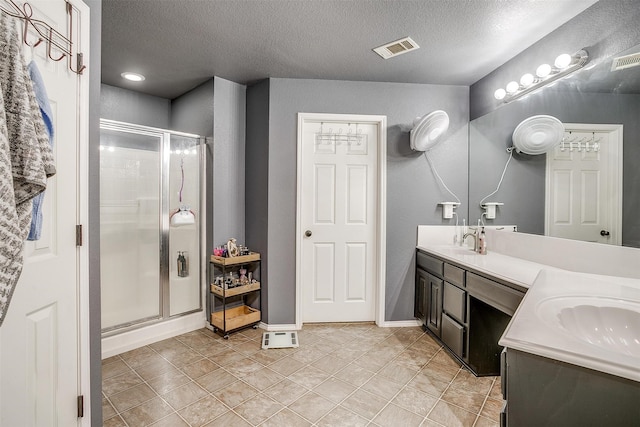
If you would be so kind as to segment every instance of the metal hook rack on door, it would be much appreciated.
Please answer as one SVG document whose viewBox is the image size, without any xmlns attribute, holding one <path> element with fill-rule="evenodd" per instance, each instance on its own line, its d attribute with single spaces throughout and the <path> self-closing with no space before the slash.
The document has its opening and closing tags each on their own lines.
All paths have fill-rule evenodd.
<svg viewBox="0 0 640 427">
<path fill-rule="evenodd" d="M 565 151 L 568 144 L 569 151 L 574 151 L 575 148 L 579 152 L 583 151 L 588 152 L 592 151 L 597 153 L 600 149 L 600 142 L 604 138 L 601 136 L 596 136 L 594 131 L 591 136 L 587 136 L 573 135 L 570 130 L 563 138 L 561 142 L 560 151 Z"/>
<path fill-rule="evenodd" d="M 316 143 L 320 145 L 324 143 L 327 144 L 335 144 L 339 145 L 343 143 L 350 145 L 354 143 L 360 146 L 364 137 L 362 129 L 358 129 L 358 123 L 355 123 L 355 133 L 351 127 L 352 123 L 348 123 L 348 128 L 346 133 L 343 133 L 343 129 L 339 128 L 335 133 L 331 127 L 326 132 L 324 129 L 324 124 L 323 121 L 320 125 L 320 130 L 316 134 Z"/>
<path fill-rule="evenodd" d="M 33 7 L 27 2 L 22 3 L 22 7 L 15 0 L 2 0 L 4 6 L 0 5 L 0 11 L 7 15 L 24 21 L 23 27 L 22 40 L 27 46 L 34 47 L 40 45 L 44 40 L 47 44 L 47 56 L 52 60 L 58 62 L 68 57 L 68 68 L 73 72 L 77 74 L 82 74 L 86 67 L 83 63 L 83 54 L 77 52 L 75 70 L 73 64 L 73 21 L 74 9 L 72 4 L 66 1 L 66 10 L 69 20 L 68 37 L 65 36 L 43 20 L 33 18 Z M 28 33 L 31 28 L 38 34 L 38 38 L 32 45 L 28 40 Z M 56 53 L 60 53 L 60 57 L 54 57 Z"/>
</svg>

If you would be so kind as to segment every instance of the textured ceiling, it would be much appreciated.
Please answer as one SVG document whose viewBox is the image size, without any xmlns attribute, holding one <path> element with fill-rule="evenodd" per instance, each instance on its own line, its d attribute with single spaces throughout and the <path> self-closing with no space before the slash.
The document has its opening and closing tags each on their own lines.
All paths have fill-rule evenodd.
<svg viewBox="0 0 640 427">
<path fill-rule="evenodd" d="M 470 85 L 591 5 L 594 0 L 277 0 L 102 0 L 102 83 L 166 98 L 173 99 L 215 75 L 245 85 L 270 77 Z M 420 45 L 420 49 L 384 61 L 370 49 L 409 35 Z M 146 75 L 146 81 L 136 84 L 126 82 L 119 75 L 124 71 L 134 71 Z"/>
</svg>

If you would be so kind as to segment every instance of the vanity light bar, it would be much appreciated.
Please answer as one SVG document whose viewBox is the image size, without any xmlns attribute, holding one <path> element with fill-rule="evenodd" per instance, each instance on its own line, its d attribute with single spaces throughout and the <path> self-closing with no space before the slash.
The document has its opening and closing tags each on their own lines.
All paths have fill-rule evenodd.
<svg viewBox="0 0 640 427">
<path fill-rule="evenodd" d="M 546 64 L 540 65 L 537 69 L 535 75 L 527 73 L 521 77 L 520 82 L 513 81 L 507 84 L 505 89 L 499 88 L 494 93 L 494 97 L 498 100 L 502 100 L 505 104 L 543 87 L 572 73 L 584 67 L 589 62 L 589 56 L 586 50 L 582 49 L 572 55 L 566 54 L 559 55 L 556 59 L 553 66 Z"/>
</svg>

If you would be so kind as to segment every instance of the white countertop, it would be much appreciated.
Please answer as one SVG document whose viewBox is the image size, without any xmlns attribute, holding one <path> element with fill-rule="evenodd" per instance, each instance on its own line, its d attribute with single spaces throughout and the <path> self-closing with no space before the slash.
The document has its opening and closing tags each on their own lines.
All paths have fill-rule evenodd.
<svg viewBox="0 0 640 427">
<path fill-rule="evenodd" d="M 485 255 L 480 255 L 468 248 L 450 244 L 451 245 L 431 245 L 417 246 L 418 249 L 424 250 L 439 256 L 444 259 L 462 264 L 481 273 L 485 273 L 499 279 L 508 281 L 525 288 L 530 288 L 541 270 L 549 267 L 541 264 L 497 253 L 490 252 Z"/>
<path fill-rule="evenodd" d="M 599 297 L 624 299 L 637 302 L 638 306 L 632 305 L 640 310 L 640 279 L 576 272 L 504 254 L 509 252 L 509 246 L 517 244 L 520 233 L 503 233 L 510 245 L 500 242 L 502 232 L 492 233 L 490 243 L 502 246 L 501 253 L 489 251 L 488 255 L 479 255 L 468 248 L 452 244 L 451 227 L 419 226 L 417 248 L 427 251 L 446 260 L 458 263 L 471 269 L 515 284 L 528 289 L 526 294 L 499 342 L 502 346 L 523 351 L 634 380 L 640 381 L 640 358 L 597 346 L 575 337 L 559 325 L 557 318 L 539 309 L 541 301 L 551 298 Z M 536 251 L 545 251 L 547 256 L 560 258 L 562 254 L 554 254 L 558 239 L 551 239 L 548 247 L 541 236 L 536 236 L 537 241 L 543 241 Z M 588 244 L 586 256 L 598 257 L 600 248 L 594 245 L 594 253 L 590 253 Z M 618 260 L 606 257 L 607 269 Z M 531 235 L 522 235 L 523 243 L 530 243 Z M 628 270 L 628 257 L 622 256 L 623 260 Z M 630 269 L 640 269 L 637 263 Z M 581 247 L 581 257 L 586 251 Z M 612 251 L 611 247 L 601 250 Z M 632 259 L 637 255 L 631 252 Z"/>
<path fill-rule="evenodd" d="M 630 379 L 636 381 L 640 381 L 640 360 L 637 356 L 640 345 L 640 336 L 635 334 L 634 330 L 640 331 L 640 280 L 634 279 L 569 272 L 557 269 L 541 271 L 533 286 L 528 292 L 512 318 L 499 342 L 501 346 L 519 350 Z M 625 317 L 618 328 L 606 326 L 609 319 L 599 318 L 597 310 L 590 314 L 588 319 L 577 317 L 573 321 L 581 323 L 572 329 L 563 326 L 555 309 L 545 309 L 556 302 L 559 307 L 573 308 L 577 303 L 579 307 L 586 302 L 588 305 L 622 306 L 632 311 L 637 311 L 639 316 Z M 604 334 L 613 336 L 617 334 L 626 335 L 627 339 L 599 339 L 597 332 L 600 327 L 608 329 Z"/>
</svg>

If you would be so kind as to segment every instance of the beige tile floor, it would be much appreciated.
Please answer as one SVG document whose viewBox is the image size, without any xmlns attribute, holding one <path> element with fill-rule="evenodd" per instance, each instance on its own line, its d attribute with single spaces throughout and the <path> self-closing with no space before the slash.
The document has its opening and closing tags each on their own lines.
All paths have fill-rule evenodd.
<svg viewBox="0 0 640 427">
<path fill-rule="evenodd" d="M 283 427 L 292 426 L 403 426 L 498 426 L 499 414 L 502 405 L 499 377 L 476 377 L 463 368 L 433 339 L 418 328 L 379 328 L 372 324 L 324 324 L 305 326 L 299 333 L 300 348 L 261 350 L 262 330 L 249 329 L 233 334 L 227 341 L 205 328 L 103 360 L 103 418 L 105 427 L 146 425 L 175 427 L 188 426 L 265 426 Z"/>
</svg>

